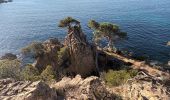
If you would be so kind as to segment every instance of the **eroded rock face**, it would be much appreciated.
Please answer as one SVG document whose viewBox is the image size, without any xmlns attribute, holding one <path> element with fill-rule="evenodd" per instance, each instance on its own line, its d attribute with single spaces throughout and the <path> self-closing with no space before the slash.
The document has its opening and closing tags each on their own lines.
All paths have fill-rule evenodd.
<svg viewBox="0 0 170 100">
<path fill-rule="evenodd" d="M 128 83 L 121 86 L 112 88 L 111 90 L 115 93 L 121 95 L 121 97 L 125 100 L 170 100 L 170 88 L 169 86 L 165 86 L 165 84 L 160 83 L 152 78 L 150 77 L 146 77 L 140 78 L 142 77 L 138 78 L 140 77 L 137 78 L 137 77 L 133 79 L 128 81 Z"/>
<path fill-rule="evenodd" d="M 67 36 L 65 40 L 65 47 L 66 45 L 69 49 L 69 51 L 71 63 L 69 70 L 74 73 L 77 74 L 79 74 L 83 76 L 89 75 L 90 73 L 96 70 L 95 63 L 95 53 L 94 46 L 90 45 L 86 40 L 86 36 L 84 34 L 81 29 L 81 28 L 80 24 L 79 26 L 75 26 L 70 29 L 70 31 Z"/>
<path fill-rule="evenodd" d="M 129 80 L 126 84 L 120 86 L 114 87 L 109 87 L 99 78 L 94 76 L 88 77 L 84 79 L 80 77 L 82 76 L 78 75 L 74 78 L 71 78 L 65 77 L 60 81 L 56 83 L 54 83 L 49 86 L 44 83 L 39 81 L 35 82 L 21 81 L 15 81 L 11 79 L 6 79 L 0 80 L 0 100 L 170 100 L 170 88 L 164 84 L 161 84 L 163 83 L 157 81 L 150 77 L 144 77 L 138 76 L 133 79 Z"/>
<path fill-rule="evenodd" d="M 27 82 L 21 81 L 15 81 L 11 79 L 2 79 L 4 80 L 0 80 L 0 100 L 55 100 L 57 99 L 57 95 L 54 89 L 52 89 L 47 85 L 44 83 L 39 81 L 35 82 L 31 82 L 25 81 Z"/>
<path fill-rule="evenodd" d="M 36 60 L 33 65 L 34 66 L 41 72 L 42 71 L 48 66 L 46 65 L 51 65 L 54 69 L 55 70 L 56 70 L 58 66 L 57 59 L 58 58 L 57 53 L 60 49 L 62 46 L 58 40 L 59 39 L 53 38 L 52 38 L 48 40 L 43 43 L 44 49 L 44 53 L 40 56 L 36 58 Z"/>
<path fill-rule="evenodd" d="M 56 88 L 56 89 L 60 95 L 64 95 L 62 96 L 67 100 L 121 100 L 121 97 L 117 96 L 119 95 L 116 95 L 110 91 L 108 91 L 108 90 L 103 82 L 97 77 L 92 76 L 85 79 L 82 79 L 81 76 L 77 75 L 76 77 L 72 79 L 67 77 L 64 78 L 59 82 L 51 86 L 55 88 Z"/>
</svg>

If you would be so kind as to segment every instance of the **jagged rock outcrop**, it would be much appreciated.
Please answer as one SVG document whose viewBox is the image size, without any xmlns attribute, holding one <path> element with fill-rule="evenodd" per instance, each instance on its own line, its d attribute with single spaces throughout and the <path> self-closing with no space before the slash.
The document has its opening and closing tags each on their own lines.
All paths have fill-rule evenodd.
<svg viewBox="0 0 170 100">
<path fill-rule="evenodd" d="M 163 82 L 161 82 L 149 76 L 141 75 L 139 75 L 134 78 L 127 81 L 127 83 L 121 86 L 112 88 L 111 90 L 115 93 L 121 95 L 121 97 L 125 100 L 170 100 L 170 86 L 165 86 L 167 85 Z"/>
<path fill-rule="evenodd" d="M 69 31 L 68 35 L 66 36 L 65 43 L 65 47 L 66 45 L 69 49 L 70 58 L 71 64 L 69 68 L 70 71 L 76 74 L 81 74 L 79 75 L 85 76 L 90 75 L 91 72 L 96 71 L 95 58 L 95 51 L 96 53 L 95 47 L 88 43 L 88 41 L 86 41 L 86 37 L 82 31 L 81 26 L 79 25 L 75 25 L 77 26 L 71 27 L 71 29 Z"/>
<path fill-rule="evenodd" d="M 65 77 L 60 81 L 56 83 L 53 83 L 49 86 L 44 83 L 39 81 L 35 82 L 23 81 L 15 81 L 11 79 L 6 79 L 0 80 L 0 99 L 3 100 L 170 100 L 170 87 L 163 83 L 143 74 L 138 74 L 135 78 L 131 79 L 128 80 L 126 84 L 120 86 L 114 87 L 109 87 L 99 78 L 94 76 L 88 77 L 84 79 L 79 75 L 78 74 L 75 78 L 71 78 Z"/>
<path fill-rule="evenodd" d="M 77 75 L 76 77 L 72 79 L 67 77 L 63 78 L 60 82 L 57 83 L 52 85 L 52 87 L 56 88 L 56 89 L 60 95 L 64 95 L 62 96 L 67 100 L 121 100 L 121 97 L 110 92 L 106 87 L 104 83 L 104 82 L 101 81 L 98 77 L 92 76 L 85 79 L 82 79 L 80 75 Z"/>
<path fill-rule="evenodd" d="M 2 79 L 4 80 L 0 80 L 0 100 L 57 100 L 57 95 L 54 89 L 52 89 L 47 85 L 44 83 L 39 81 L 35 82 L 21 81 L 15 81 L 11 79 Z"/>
<path fill-rule="evenodd" d="M 42 43 L 43 47 L 43 53 L 39 56 L 38 56 L 33 64 L 33 66 L 34 66 L 41 72 L 48 66 L 46 65 L 51 65 L 54 69 L 55 71 L 58 67 L 57 58 L 58 58 L 57 53 L 60 49 L 62 46 L 62 44 L 57 40 L 59 39 L 53 38 L 50 39 Z"/>
</svg>

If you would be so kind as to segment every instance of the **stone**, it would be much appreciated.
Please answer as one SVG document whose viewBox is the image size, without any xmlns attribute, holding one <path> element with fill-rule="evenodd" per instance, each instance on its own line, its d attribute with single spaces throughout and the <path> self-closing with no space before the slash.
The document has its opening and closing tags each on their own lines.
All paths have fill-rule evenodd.
<svg viewBox="0 0 170 100">
<path fill-rule="evenodd" d="M 53 87 L 57 90 L 60 95 L 63 95 L 66 100 L 121 100 L 121 97 L 115 94 L 110 92 L 111 91 L 108 91 L 104 83 L 104 82 L 101 81 L 98 77 L 92 76 L 85 79 L 81 78 L 80 74 L 79 76 L 78 74 L 76 77 L 72 79 L 67 77 L 63 78 L 61 81 L 56 83 L 57 84 L 52 85 L 52 87 Z"/>
<path fill-rule="evenodd" d="M 168 61 L 168 66 L 170 66 L 170 61 Z"/>
<path fill-rule="evenodd" d="M 99 77 L 93 76 L 88 77 L 84 79 L 79 75 L 75 76 L 77 77 L 72 78 L 66 77 L 62 78 L 59 82 L 55 82 L 48 85 L 43 82 L 39 81 L 34 82 L 26 81 L 16 81 L 12 79 L 4 79 L 0 80 L 0 100 L 170 100 L 170 89 L 166 85 L 161 82 L 160 82 L 149 76 L 138 75 L 132 79 L 129 79 L 125 84 L 118 86 L 115 87 L 107 86 L 104 81 L 102 81 Z"/>
<path fill-rule="evenodd" d="M 51 65 L 55 71 L 58 67 L 57 58 L 58 58 L 57 53 L 60 49 L 62 46 L 58 40 L 59 39 L 54 38 L 50 38 L 52 39 L 46 40 L 46 41 L 42 43 L 44 47 L 44 51 L 43 55 L 37 57 L 34 63 L 33 62 L 33 66 L 34 66 L 41 72 L 48 66 L 46 65 Z"/>
<path fill-rule="evenodd" d="M 167 46 L 170 46 L 170 40 L 167 44 Z"/>
<path fill-rule="evenodd" d="M 136 76 L 135 78 L 128 81 L 127 82 L 127 83 L 121 86 L 112 88 L 111 90 L 115 93 L 120 95 L 123 99 L 128 100 L 170 100 L 170 94 L 169 94 L 170 92 L 166 86 L 161 83 L 160 83 L 156 80 L 152 79 L 154 78 L 148 77 L 146 79 L 146 75 L 144 79 L 144 76 L 143 78 L 138 76 L 138 79 Z"/>
<path fill-rule="evenodd" d="M 13 60 L 17 59 L 17 56 L 11 53 L 6 53 L 5 55 L 0 58 L 2 60 L 8 59 L 9 60 Z"/>
<path fill-rule="evenodd" d="M 57 99 L 57 95 L 54 89 L 51 88 L 46 84 L 40 81 L 33 82 L 25 81 L 15 81 L 12 79 L 4 79 L 0 80 L 0 100 L 55 100 Z"/>
</svg>

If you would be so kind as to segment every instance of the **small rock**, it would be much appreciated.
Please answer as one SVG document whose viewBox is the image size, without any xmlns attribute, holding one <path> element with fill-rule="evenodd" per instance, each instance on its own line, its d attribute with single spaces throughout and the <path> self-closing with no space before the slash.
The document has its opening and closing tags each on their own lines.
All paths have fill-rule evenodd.
<svg viewBox="0 0 170 100">
<path fill-rule="evenodd" d="M 167 46 L 170 46 L 170 40 L 167 44 Z"/>
<path fill-rule="evenodd" d="M 168 61 L 168 66 L 170 66 L 170 61 Z"/>
<path fill-rule="evenodd" d="M 17 56 L 11 53 L 6 53 L 5 55 L 0 58 L 2 60 L 8 59 L 9 60 L 13 60 L 17 59 Z"/>
</svg>

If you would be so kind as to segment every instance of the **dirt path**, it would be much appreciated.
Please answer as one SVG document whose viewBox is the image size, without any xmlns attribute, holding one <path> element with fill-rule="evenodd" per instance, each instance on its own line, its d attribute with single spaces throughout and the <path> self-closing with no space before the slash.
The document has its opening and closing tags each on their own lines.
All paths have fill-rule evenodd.
<svg viewBox="0 0 170 100">
<path fill-rule="evenodd" d="M 139 61 L 132 59 L 130 59 L 126 57 L 119 55 L 115 53 L 111 53 L 106 51 L 104 51 L 107 55 L 112 56 L 115 58 L 116 58 L 122 61 L 127 63 L 131 63 L 133 68 L 136 69 L 142 70 L 146 72 L 147 72 L 147 74 L 151 75 L 149 76 L 157 77 L 162 76 L 160 77 L 165 77 L 170 79 L 170 74 L 166 72 L 161 71 L 146 64 L 144 63 L 146 62 Z"/>
</svg>

